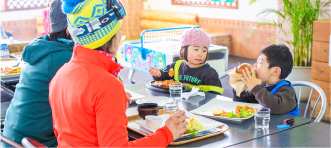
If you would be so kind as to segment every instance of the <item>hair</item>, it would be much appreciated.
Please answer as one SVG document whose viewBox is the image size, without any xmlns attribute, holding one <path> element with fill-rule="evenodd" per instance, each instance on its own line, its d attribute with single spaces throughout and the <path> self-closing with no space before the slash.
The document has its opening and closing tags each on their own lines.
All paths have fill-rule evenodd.
<svg viewBox="0 0 331 148">
<path fill-rule="evenodd" d="M 109 52 L 109 47 L 108 49 L 109 45 L 112 46 L 113 45 L 113 41 L 116 35 L 115 33 L 114 37 L 113 35 L 109 41 L 108 41 L 103 45 L 93 50 L 99 50 L 107 52 Z"/>
<path fill-rule="evenodd" d="M 71 36 L 69 33 L 68 35 L 66 29 L 65 29 L 63 30 L 62 30 L 58 32 L 53 33 L 49 33 L 49 36 L 50 40 L 55 41 L 59 38 L 61 38 L 71 40 Z"/>
<path fill-rule="evenodd" d="M 293 66 L 293 60 L 292 55 L 288 47 L 284 45 L 277 45 L 273 44 L 263 49 L 260 53 L 260 55 L 262 54 L 266 56 L 267 57 L 267 61 L 269 64 L 269 68 L 276 67 L 280 67 L 281 69 L 281 74 L 279 77 L 280 79 L 284 79 L 291 73 Z"/>
<path fill-rule="evenodd" d="M 180 58 L 186 61 L 189 61 L 187 59 L 188 49 L 189 45 L 181 47 L 179 57 L 180 55 Z M 207 53 L 205 61 L 202 63 L 205 63 L 207 61 L 208 57 L 208 51 L 207 49 Z"/>
</svg>

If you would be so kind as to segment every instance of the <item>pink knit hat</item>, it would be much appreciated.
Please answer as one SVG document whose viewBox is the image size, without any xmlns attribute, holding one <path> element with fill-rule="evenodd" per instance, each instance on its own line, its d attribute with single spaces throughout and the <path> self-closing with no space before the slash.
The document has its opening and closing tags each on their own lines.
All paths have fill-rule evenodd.
<svg viewBox="0 0 331 148">
<path fill-rule="evenodd" d="M 210 37 L 203 29 L 196 27 L 195 27 L 186 31 L 182 37 L 182 41 L 181 46 L 182 47 L 190 45 L 202 45 L 206 47 L 208 51 L 211 43 L 211 39 Z"/>
</svg>

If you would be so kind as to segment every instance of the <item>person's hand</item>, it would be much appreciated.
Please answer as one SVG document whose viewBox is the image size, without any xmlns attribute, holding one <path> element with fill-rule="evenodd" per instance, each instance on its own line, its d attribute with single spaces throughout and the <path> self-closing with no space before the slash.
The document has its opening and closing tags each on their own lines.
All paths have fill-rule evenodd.
<svg viewBox="0 0 331 148">
<path fill-rule="evenodd" d="M 132 99 L 131 101 L 132 96 L 129 92 L 125 92 L 127 97 L 127 109 L 130 103 L 131 105 Z"/>
<path fill-rule="evenodd" d="M 152 76 L 157 77 L 161 77 L 161 73 L 159 69 L 153 66 L 151 66 L 148 71 L 149 71 Z"/>
<path fill-rule="evenodd" d="M 254 70 L 253 72 L 249 72 L 249 69 L 248 71 L 247 66 L 244 71 L 243 69 L 243 76 L 239 78 L 247 85 L 247 87 L 251 90 L 256 86 L 261 84 L 262 82 L 262 80 L 257 78 L 256 77 Z M 253 67 L 252 68 L 253 70 Z"/>
<path fill-rule="evenodd" d="M 187 122 L 186 120 L 187 116 L 186 116 L 184 111 L 182 110 L 180 110 L 178 111 L 169 117 L 167 121 L 165 122 L 165 126 L 170 130 L 173 136 L 174 140 L 178 139 L 181 135 L 185 133 L 187 129 L 186 124 L 187 126 Z"/>
</svg>

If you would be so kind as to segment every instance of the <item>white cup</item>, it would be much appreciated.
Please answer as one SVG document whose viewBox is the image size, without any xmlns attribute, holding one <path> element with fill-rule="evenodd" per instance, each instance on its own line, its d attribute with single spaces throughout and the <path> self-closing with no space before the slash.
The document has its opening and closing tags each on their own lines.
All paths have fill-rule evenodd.
<svg viewBox="0 0 331 148">
<path fill-rule="evenodd" d="M 157 116 L 151 115 L 147 115 L 146 117 L 145 115 L 146 122 L 146 126 L 150 128 L 156 129 L 160 128 L 163 122 L 163 116 Z"/>
</svg>

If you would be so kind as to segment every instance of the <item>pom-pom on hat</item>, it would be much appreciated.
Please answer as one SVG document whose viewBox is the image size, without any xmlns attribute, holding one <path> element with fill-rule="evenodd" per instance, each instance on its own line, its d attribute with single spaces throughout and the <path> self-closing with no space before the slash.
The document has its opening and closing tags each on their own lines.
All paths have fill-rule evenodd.
<svg viewBox="0 0 331 148">
<path fill-rule="evenodd" d="M 208 51 L 211 43 L 211 39 L 209 35 L 202 29 L 198 27 L 193 27 L 195 28 L 188 29 L 184 34 L 182 37 L 181 42 L 181 47 L 187 46 L 190 45 L 202 45 L 206 47 Z"/>
<path fill-rule="evenodd" d="M 67 14 L 68 25 L 68 29 L 74 41 L 80 45 L 87 48 L 91 49 L 95 49 L 103 45 L 111 39 L 121 27 L 121 21 L 117 15 L 125 16 L 125 12 L 124 8 L 120 2 L 120 0 L 108 0 L 108 2 L 114 3 L 114 7 L 118 8 L 116 14 L 114 9 L 108 10 L 107 4 L 107 0 L 63 0 L 62 8 L 64 13 Z"/>
</svg>

